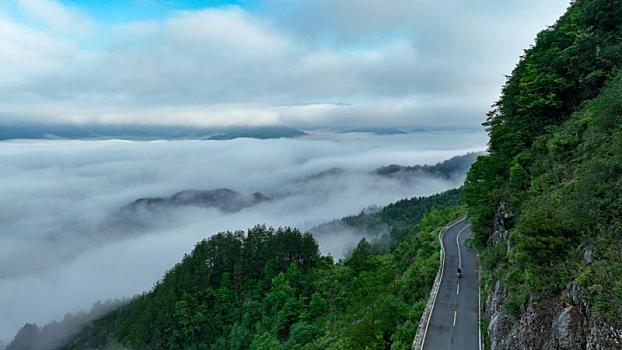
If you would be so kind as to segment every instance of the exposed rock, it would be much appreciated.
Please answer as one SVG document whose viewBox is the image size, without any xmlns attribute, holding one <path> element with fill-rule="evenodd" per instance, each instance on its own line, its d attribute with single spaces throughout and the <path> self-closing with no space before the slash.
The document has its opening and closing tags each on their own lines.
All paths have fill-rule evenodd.
<svg viewBox="0 0 622 350">
<path fill-rule="evenodd" d="M 494 245 L 499 245 L 505 242 L 510 250 L 509 231 L 512 228 L 514 215 L 507 210 L 508 202 L 501 202 L 499 206 L 496 208 L 495 213 L 493 227 L 493 232 L 491 236 L 491 240 Z"/>
<path fill-rule="evenodd" d="M 590 350 L 605 350 L 622 349 L 622 328 L 619 324 L 615 327 L 606 323 L 597 315 L 588 312 L 586 316 L 589 321 L 587 325 L 589 332 L 587 335 L 587 340 L 585 349 Z"/>
<path fill-rule="evenodd" d="M 507 298 L 507 291 L 501 282 L 497 282 L 486 303 L 485 310 L 489 320 L 488 331 L 491 341 L 491 349 L 496 350 L 524 349 L 561 350 L 607 350 L 622 349 L 622 328 L 616 327 L 606 323 L 581 300 L 581 289 L 575 284 L 569 285 L 563 292 L 561 297 L 552 297 L 543 299 L 531 298 L 527 303 L 518 320 L 512 319 L 505 309 L 505 302 Z M 569 301 L 571 305 L 564 303 Z"/>
<path fill-rule="evenodd" d="M 505 287 L 497 280 L 493 292 L 489 294 L 486 306 L 486 312 L 489 316 L 488 332 L 492 341 L 491 350 L 511 348 L 515 342 L 515 338 L 510 335 L 512 328 L 512 322 L 504 307 L 504 303 L 506 295 Z"/>
<path fill-rule="evenodd" d="M 571 301 L 573 305 L 578 305 L 581 303 L 580 294 L 580 290 L 577 284 L 573 282 L 562 292 L 562 297 L 567 300 Z"/>
<path fill-rule="evenodd" d="M 583 330 L 582 317 L 574 306 L 568 306 L 553 320 L 553 328 L 555 339 L 559 349 L 570 350 L 580 350 L 584 347 L 585 341 L 582 330 Z"/>
<path fill-rule="evenodd" d="M 511 318 L 506 309 L 507 291 L 501 282 L 497 281 L 493 289 L 489 293 L 485 308 L 485 312 L 489 320 L 488 327 L 492 350 L 536 349 L 551 350 L 605 350 L 622 349 L 622 325 L 613 326 L 604 322 L 600 316 L 592 312 L 581 296 L 582 292 L 580 287 L 575 283 L 571 283 L 565 288 L 560 296 L 544 298 L 532 297 L 525 306 L 519 319 Z M 507 244 L 508 252 L 511 248 L 510 239 L 510 231 L 513 226 L 514 215 L 508 211 L 508 202 L 501 202 L 495 211 L 491 243 L 495 245 Z M 586 243 L 579 247 L 582 264 L 589 265 L 593 263 L 593 243 Z"/>
<path fill-rule="evenodd" d="M 589 265 L 593 263 L 593 244 L 591 243 L 585 243 L 580 246 L 582 262 L 587 265 Z"/>
</svg>

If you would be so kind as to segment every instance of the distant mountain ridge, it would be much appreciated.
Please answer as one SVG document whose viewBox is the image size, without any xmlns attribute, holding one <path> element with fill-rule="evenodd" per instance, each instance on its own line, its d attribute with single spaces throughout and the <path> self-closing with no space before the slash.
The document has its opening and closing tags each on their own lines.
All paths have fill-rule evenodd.
<svg viewBox="0 0 622 350">
<path fill-rule="evenodd" d="M 233 213 L 251 207 L 260 203 L 288 196 L 288 194 L 272 193 L 268 194 L 257 192 L 246 194 L 227 188 L 218 188 L 207 190 L 190 189 L 180 191 L 168 197 L 148 197 L 138 198 L 120 209 L 122 215 L 131 215 L 140 211 L 147 212 L 154 212 L 186 207 L 215 208 L 225 213 Z M 373 176 L 379 176 L 408 183 L 421 176 L 430 177 L 436 177 L 446 180 L 458 179 L 464 176 L 471 165 L 480 153 L 469 153 L 464 155 L 459 155 L 433 165 L 421 165 L 411 166 L 391 165 L 373 170 L 368 173 Z M 293 181 L 293 183 L 298 184 L 341 176 L 347 172 L 344 168 L 334 167 L 325 170 L 310 174 Z"/>
<path fill-rule="evenodd" d="M 396 135 L 407 134 L 409 131 L 403 129 L 397 128 L 384 127 L 384 128 L 379 127 L 375 128 L 371 127 L 363 127 L 359 128 L 350 128 L 338 130 L 339 133 L 369 133 L 379 135 Z"/>
<path fill-rule="evenodd" d="M 425 165 L 405 166 L 393 164 L 376 169 L 374 174 L 390 178 L 398 179 L 404 181 L 408 181 L 413 177 L 423 175 L 441 178 L 447 180 L 458 177 L 463 177 L 467 172 L 470 167 L 482 153 L 474 152 L 463 155 L 459 155 L 433 165 Z"/>
<path fill-rule="evenodd" d="M 169 197 L 151 197 L 139 198 L 122 208 L 122 211 L 127 213 L 142 210 L 155 211 L 190 206 L 206 208 L 216 208 L 227 213 L 235 212 L 262 202 L 270 200 L 270 197 L 258 192 L 247 195 L 241 193 L 227 188 L 220 188 L 212 190 L 184 190 L 176 193 Z"/>
<path fill-rule="evenodd" d="M 306 135 L 304 131 L 293 128 L 281 126 L 237 127 L 195 127 L 128 125 L 75 125 L 65 124 L 43 125 L 0 125 L 0 140 L 21 139 L 117 139 L 143 141 L 164 139 L 179 140 L 230 140 L 240 138 L 268 139 L 283 138 L 294 138 Z"/>
<path fill-rule="evenodd" d="M 398 180 L 405 183 L 408 183 L 415 179 L 423 176 L 428 177 L 436 177 L 445 180 L 462 180 L 468 171 L 471 165 L 476 161 L 477 157 L 484 154 L 483 152 L 470 152 L 465 154 L 456 156 L 432 165 L 417 165 L 411 166 L 392 164 L 377 168 L 369 172 L 370 175 L 391 179 Z M 342 175 L 346 173 L 346 170 L 340 167 L 335 167 L 314 173 L 297 180 L 295 182 L 302 182 L 318 180 Z"/>
</svg>

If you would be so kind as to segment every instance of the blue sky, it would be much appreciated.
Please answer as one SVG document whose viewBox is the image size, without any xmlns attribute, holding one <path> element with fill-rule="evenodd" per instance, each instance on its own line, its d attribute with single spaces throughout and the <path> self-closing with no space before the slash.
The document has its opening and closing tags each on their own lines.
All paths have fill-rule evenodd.
<svg viewBox="0 0 622 350">
<path fill-rule="evenodd" d="M 474 0 L 417 0 L 243 0 L 233 1 L 211 0 L 180 1 L 164 0 L 2 0 L 0 8 L 0 125 L 15 123 L 86 123 L 205 126 L 260 125 L 374 127 L 479 127 L 503 83 L 525 48 L 532 44 L 537 32 L 554 23 L 568 5 L 568 0 Z"/>
</svg>

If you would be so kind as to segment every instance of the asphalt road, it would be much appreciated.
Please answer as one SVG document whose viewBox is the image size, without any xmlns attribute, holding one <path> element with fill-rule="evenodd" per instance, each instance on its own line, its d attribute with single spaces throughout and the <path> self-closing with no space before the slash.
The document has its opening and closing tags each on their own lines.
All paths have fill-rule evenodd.
<svg viewBox="0 0 622 350">
<path fill-rule="evenodd" d="M 479 318 L 479 293 L 478 289 L 479 269 L 477 256 L 463 244 L 469 237 L 471 233 L 470 228 L 464 220 L 445 230 L 442 241 L 445 252 L 445 262 L 441 282 L 434 306 L 425 335 L 423 349 L 437 350 L 454 349 L 468 350 L 473 349 L 480 349 Z M 462 265 L 462 278 L 457 278 L 457 268 Z"/>
</svg>

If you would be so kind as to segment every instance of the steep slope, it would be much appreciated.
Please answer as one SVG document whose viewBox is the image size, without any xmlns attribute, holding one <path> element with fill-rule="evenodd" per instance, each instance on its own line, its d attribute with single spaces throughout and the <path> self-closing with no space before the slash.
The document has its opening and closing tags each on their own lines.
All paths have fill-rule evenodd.
<svg viewBox="0 0 622 350">
<path fill-rule="evenodd" d="M 621 173 L 622 169 L 622 75 L 617 73 L 622 65 L 622 1 L 582 0 L 574 2 L 564 16 L 552 27 L 539 34 L 535 46 L 527 50 L 503 89 L 503 93 L 486 123 L 490 136 L 490 154 L 479 158 L 468 174 L 464 191 L 477 245 L 481 252 L 488 298 L 486 309 L 488 318 L 489 344 L 496 349 L 536 348 L 541 349 L 622 349 L 622 229 Z"/>
</svg>

